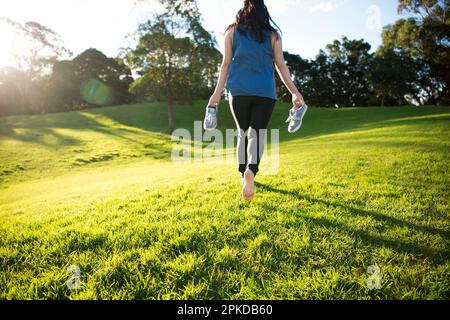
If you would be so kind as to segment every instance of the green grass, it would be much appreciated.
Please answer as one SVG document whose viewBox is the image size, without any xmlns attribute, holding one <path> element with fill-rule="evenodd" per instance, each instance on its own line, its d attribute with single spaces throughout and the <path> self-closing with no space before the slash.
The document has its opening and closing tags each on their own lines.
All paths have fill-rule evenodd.
<svg viewBox="0 0 450 320">
<path fill-rule="evenodd" d="M 270 127 L 281 129 L 280 170 L 277 175 L 259 175 L 257 197 L 250 203 L 241 202 L 239 191 L 240 183 L 234 163 L 173 164 L 169 158 L 173 145 L 168 136 L 160 134 L 166 124 L 164 108 L 156 104 L 95 109 L 79 112 L 0 119 L 0 298 L 7 299 L 363 299 L 448 299 L 450 295 L 449 228 L 450 171 L 450 109 L 433 107 L 415 108 L 310 109 L 301 132 L 288 136 L 284 123 L 289 105 L 278 104 Z M 192 129 L 194 120 L 202 120 L 204 103 L 200 102 L 193 106 L 176 106 L 177 126 Z M 366 270 L 372 264 L 381 268 L 381 290 L 368 290 Z M 81 270 L 81 290 L 69 290 L 66 285 L 69 265 L 78 265 Z M 219 114 L 221 129 L 235 127 L 230 113 L 224 102 Z"/>
</svg>

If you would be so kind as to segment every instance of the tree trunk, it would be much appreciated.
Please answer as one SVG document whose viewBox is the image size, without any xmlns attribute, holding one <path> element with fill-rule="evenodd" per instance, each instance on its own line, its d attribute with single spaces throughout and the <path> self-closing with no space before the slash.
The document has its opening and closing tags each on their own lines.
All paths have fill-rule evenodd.
<svg viewBox="0 0 450 320">
<path fill-rule="evenodd" d="M 170 134 L 172 134 L 174 130 L 175 126 L 174 121 L 173 102 L 173 99 L 171 95 L 169 95 L 167 104 L 168 118 L 168 127 L 165 133 Z"/>
</svg>

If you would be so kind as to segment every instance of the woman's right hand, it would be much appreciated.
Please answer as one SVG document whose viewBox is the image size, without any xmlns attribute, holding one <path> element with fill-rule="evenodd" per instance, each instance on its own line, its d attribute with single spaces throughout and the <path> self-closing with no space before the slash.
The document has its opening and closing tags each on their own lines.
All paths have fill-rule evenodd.
<svg viewBox="0 0 450 320">
<path fill-rule="evenodd" d="M 219 104 L 221 100 L 221 94 L 214 93 L 211 97 L 209 101 L 209 106 L 217 107 Z"/>
<path fill-rule="evenodd" d="M 305 102 L 303 96 L 298 92 L 292 95 L 292 101 L 293 105 L 297 108 L 300 108 Z"/>
</svg>

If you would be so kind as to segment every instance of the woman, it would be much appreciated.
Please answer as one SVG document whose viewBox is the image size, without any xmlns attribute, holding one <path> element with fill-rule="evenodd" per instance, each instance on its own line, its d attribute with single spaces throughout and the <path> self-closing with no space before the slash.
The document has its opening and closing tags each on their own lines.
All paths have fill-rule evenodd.
<svg viewBox="0 0 450 320">
<path fill-rule="evenodd" d="M 206 130 L 215 129 L 217 122 L 217 110 L 225 84 L 230 93 L 230 107 L 239 131 L 238 150 L 239 170 L 243 184 L 242 193 L 243 198 L 248 201 L 254 198 L 255 190 L 254 179 L 259 170 L 259 166 L 263 152 L 264 136 L 277 100 L 274 69 L 274 63 L 280 77 L 292 95 L 292 99 L 294 106 L 288 119 L 289 125 L 289 132 L 294 132 L 299 129 L 307 107 L 301 94 L 294 84 L 284 59 L 281 36 L 271 24 L 272 19 L 263 0 L 244 0 L 244 6 L 238 13 L 235 22 L 227 28 L 225 35 L 225 50 L 219 78 L 214 94 L 211 96 L 207 110 L 204 125 Z"/>
</svg>

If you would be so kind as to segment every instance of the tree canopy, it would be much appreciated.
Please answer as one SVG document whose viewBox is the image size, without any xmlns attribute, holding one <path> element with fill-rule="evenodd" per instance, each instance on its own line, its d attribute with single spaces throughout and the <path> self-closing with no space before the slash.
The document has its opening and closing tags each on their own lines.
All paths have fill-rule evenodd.
<svg viewBox="0 0 450 320">
<path fill-rule="evenodd" d="M 175 127 L 173 112 L 173 103 L 178 102 L 185 102 L 202 96 L 206 97 L 210 92 L 217 77 L 218 68 L 222 57 L 221 53 L 216 49 L 216 40 L 201 26 L 200 17 L 195 2 L 189 2 L 165 1 L 166 12 L 154 16 L 154 18 L 140 25 L 137 32 L 138 38 L 138 43 L 135 48 L 130 48 L 125 55 L 125 60 L 140 77 L 131 85 L 131 91 L 142 99 L 154 99 L 167 102 L 168 116 L 168 125 L 167 132 L 171 133 Z"/>
<path fill-rule="evenodd" d="M 400 0 L 399 5 L 399 11 L 413 15 L 405 19 L 400 19 L 393 24 L 385 27 L 382 34 L 383 43 L 379 50 L 381 52 L 392 50 L 399 52 L 408 56 L 416 61 L 417 73 L 418 77 L 416 89 L 426 102 L 434 104 L 439 103 L 446 104 L 450 103 L 450 25 L 449 4 L 449 0 Z"/>
</svg>

